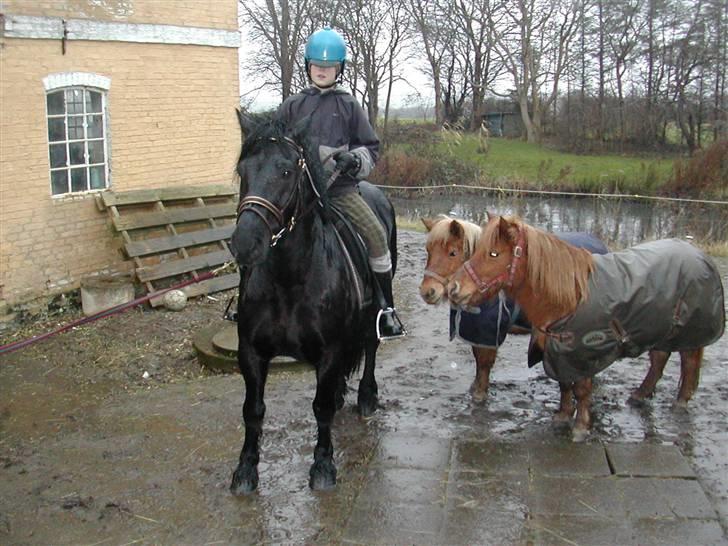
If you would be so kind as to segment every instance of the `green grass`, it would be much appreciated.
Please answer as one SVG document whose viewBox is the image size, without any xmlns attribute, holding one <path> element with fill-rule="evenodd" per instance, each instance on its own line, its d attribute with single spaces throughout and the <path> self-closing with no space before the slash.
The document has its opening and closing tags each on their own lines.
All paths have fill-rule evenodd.
<svg viewBox="0 0 728 546">
<path fill-rule="evenodd" d="M 438 145 L 443 152 L 448 152 L 461 161 L 476 163 L 483 174 L 486 183 L 515 185 L 521 183 L 530 187 L 592 191 L 650 194 L 670 177 L 673 159 L 650 159 L 612 155 L 593 156 L 564 153 L 518 140 L 495 138 L 489 139 L 490 149 L 487 154 L 478 153 L 478 140 L 476 135 L 463 134 L 459 144 L 446 141 Z"/>
</svg>

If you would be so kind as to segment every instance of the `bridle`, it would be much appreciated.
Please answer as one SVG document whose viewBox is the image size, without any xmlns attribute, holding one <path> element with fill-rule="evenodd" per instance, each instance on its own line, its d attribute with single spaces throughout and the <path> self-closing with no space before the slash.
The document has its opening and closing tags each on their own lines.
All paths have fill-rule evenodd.
<svg viewBox="0 0 728 546">
<path fill-rule="evenodd" d="M 463 265 L 465 270 L 476 285 L 480 293 L 484 294 L 495 288 L 499 289 L 512 286 L 518 263 L 523 254 L 524 238 L 523 230 L 519 228 L 517 242 L 513 249 L 512 260 L 504 272 L 496 276 L 487 282 L 483 281 L 476 273 L 468 259 Z"/>
<path fill-rule="evenodd" d="M 321 205 L 321 197 L 314 183 L 313 178 L 306 162 L 303 148 L 291 138 L 287 137 L 278 138 L 270 137 L 265 140 L 272 142 L 281 142 L 293 148 L 297 155 L 297 171 L 294 189 L 290 194 L 284 205 L 280 208 L 270 201 L 260 196 L 248 195 L 240 200 L 237 211 L 237 224 L 244 212 L 249 211 L 258 215 L 264 222 L 271 233 L 270 246 L 274 247 L 283 236 L 293 230 L 297 222 L 311 212 L 316 205 Z M 316 198 L 304 208 L 303 204 L 303 176 L 307 178 Z M 295 199 L 293 213 L 286 222 L 285 218 L 285 211 L 289 210 Z M 275 224 L 271 224 L 265 213 L 267 210 L 275 219 Z M 338 176 L 339 172 L 335 170 L 334 175 Z"/>
</svg>

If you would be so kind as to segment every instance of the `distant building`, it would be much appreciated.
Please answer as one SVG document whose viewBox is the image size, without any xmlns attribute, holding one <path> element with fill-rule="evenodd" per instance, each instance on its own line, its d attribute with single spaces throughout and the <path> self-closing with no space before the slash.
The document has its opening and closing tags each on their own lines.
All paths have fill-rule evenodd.
<svg viewBox="0 0 728 546">
<path fill-rule="evenodd" d="M 520 138 L 524 132 L 524 126 L 519 112 L 500 112 L 489 112 L 482 115 L 483 119 L 492 137 L 499 137 Z"/>
<path fill-rule="evenodd" d="M 84 275 L 126 269 L 120 252 L 114 248 L 106 214 L 96 209 L 94 194 L 107 189 L 122 190 L 171 186 L 231 183 L 241 137 L 234 110 L 239 101 L 237 0 L 171 0 L 49 1 L 3 0 L 0 4 L 0 188 L 0 307 L 76 288 Z"/>
</svg>

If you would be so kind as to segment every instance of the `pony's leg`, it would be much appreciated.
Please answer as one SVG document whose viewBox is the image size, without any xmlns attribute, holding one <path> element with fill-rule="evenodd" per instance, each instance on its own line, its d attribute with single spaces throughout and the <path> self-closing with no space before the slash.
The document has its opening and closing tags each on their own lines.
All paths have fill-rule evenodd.
<svg viewBox="0 0 728 546">
<path fill-rule="evenodd" d="M 573 397 L 574 397 L 574 391 L 572 383 L 559 382 L 560 396 L 560 402 L 559 409 L 553 416 L 553 421 L 561 423 L 570 421 L 574 414 L 575 408 Z"/>
<path fill-rule="evenodd" d="M 318 431 L 317 442 L 314 451 L 314 462 L 310 469 L 309 487 L 314 490 L 324 490 L 333 488 L 336 483 L 336 470 L 333 460 L 333 446 L 331 438 L 331 427 L 336 409 L 336 390 L 339 384 L 339 372 L 334 362 L 343 356 L 337 353 L 333 358 L 329 355 L 327 361 L 322 362 L 317 369 L 317 386 L 316 393 L 313 403 L 313 410 L 316 418 Z"/>
<path fill-rule="evenodd" d="M 642 405 L 646 399 L 652 397 L 657 383 L 662 376 L 666 364 L 671 353 L 663 351 L 649 350 L 650 367 L 644 379 L 639 387 L 631 392 L 628 403 L 637 406 Z"/>
<path fill-rule="evenodd" d="M 232 481 L 230 488 L 232 493 L 236 495 L 249 493 L 255 490 L 258 484 L 259 441 L 262 431 L 262 426 L 265 412 L 264 391 L 269 362 L 246 350 L 245 354 L 239 350 L 239 357 L 240 367 L 245 383 L 245 398 L 243 406 L 243 415 L 245 427 L 245 440 L 239 458 L 239 463 L 233 474 Z"/>
<path fill-rule="evenodd" d="M 688 402 L 698 387 L 700 370 L 703 356 L 704 348 L 694 350 L 684 351 L 680 351 L 681 363 L 681 372 L 678 395 L 675 405 L 678 407 L 687 407 Z"/>
<path fill-rule="evenodd" d="M 358 399 L 357 403 L 359 412 L 362 417 L 368 417 L 372 415 L 378 407 L 378 386 L 376 382 L 375 376 L 376 354 L 379 342 L 374 335 L 365 341 L 365 365 L 363 374 L 358 386 Z"/>
<path fill-rule="evenodd" d="M 489 387 L 490 377 L 491 370 L 495 362 L 497 351 L 496 349 L 472 346 L 472 350 L 476 363 L 476 376 L 470 387 L 469 391 L 472 397 L 475 402 L 481 402 L 485 400 L 487 396 Z"/>
<path fill-rule="evenodd" d="M 574 442 L 580 442 L 585 440 L 589 433 L 591 422 L 591 409 L 592 387 L 593 383 L 591 378 L 585 378 L 574 382 L 573 387 L 574 394 L 576 398 L 576 415 L 574 427 L 572 431 L 572 438 Z"/>
</svg>

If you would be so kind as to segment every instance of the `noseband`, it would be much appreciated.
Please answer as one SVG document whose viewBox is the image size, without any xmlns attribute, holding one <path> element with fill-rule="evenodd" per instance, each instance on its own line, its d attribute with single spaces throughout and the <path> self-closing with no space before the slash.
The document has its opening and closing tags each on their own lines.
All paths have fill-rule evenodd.
<svg viewBox="0 0 728 546">
<path fill-rule="evenodd" d="M 295 187 L 281 209 L 270 201 L 260 196 L 248 195 L 239 202 L 237 213 L 237 223 L 244 212 L 250 211 L 258 215 L 265 223 L 271 234 L 270 246 L 274 247 L 285 234 L 292 231 L 298 220 L 310 212 L 316 204 L 320 204 L 320 197 L 305 159 L 302 147 L 293 140 L 287 137 L 280 139 L 272 137 L 266 139 L 271 142 L 282 142 L 292 147 L 297 154 L 297 164 L 298 168 L 296 176 Z M 317 198 L 307 208 L 302 211 L 302 180 L 305 173 Z M 294 212 L 286 223 L 284 213 L 295 199 Z M 271 213 L 276 220 L 276 224 L 271 225 L 264 211 Z"/>
<path fill-rule="evenodd" d="M 518 263 L 523 254 L 524 236 L 523 230 L 519 229 L 517 244 L 513 248 L 513 253 L 511 261 L 509 265 L 504 272 L 496 276 L 487 282 L 483 281 L 476 273 L 469 260 L 465 262 L 463 266 L 465 270 L 476 285 L 480 293 L 484 294 L 495 288 L 499 289 L 512 286 Z"/>
</svg>

